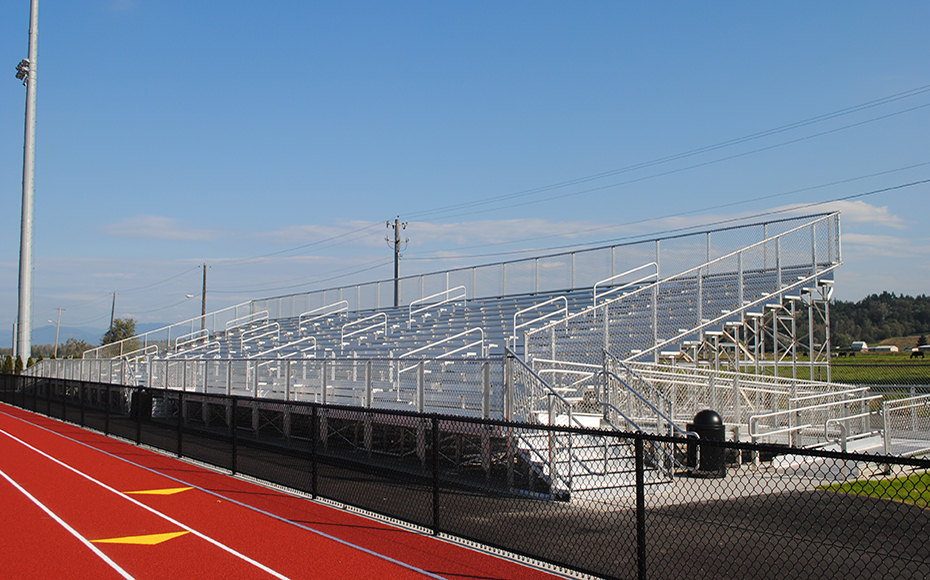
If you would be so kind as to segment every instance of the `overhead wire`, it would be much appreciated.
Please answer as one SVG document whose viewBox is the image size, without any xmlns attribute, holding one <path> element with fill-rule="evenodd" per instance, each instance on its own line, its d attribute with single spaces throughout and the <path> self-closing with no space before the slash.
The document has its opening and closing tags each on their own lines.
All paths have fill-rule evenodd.
<svg viewBox="0 0 930 580">
<path fill-rule="evenodd" d="M 404 214 L 409 218 L 413 219 L 465 208 L 495 203 L 571 186 L 674 161 L 763 138 L 836 118 L 930 92 L 930 84 L 919 87 L 814 117 L 710 145 L 600 173 L 507 194 L 490 197 L 484 199 Z"/>
<path fill-rule="evenodd" d="M 678 233 L 760 218 L 839 202 L 851 200 L 930 183 L 930 178 L 840 197 L 822 201 L 805 204 L 798 204 L 748 215 L 737 216 L 719 220 L 690 225 L 685 227 L 669 229 L 603 240 L 549 247 L 525 249 L 494 253 L 460 255 L 445 257 L 427 257 L 410 259 L 436 261 L 475 258 L 497 257 L 527 253 L 534 253 L 602 246 L 617 242 L 633 240 L 641 238 L 653 238 Z"/>
<path fill-rule="evenodd" d="M 548 239 L 589 234 L 593 232 L 626 227 L 678 217 L 682 217 L 719 209 L 757 202 L 844 184 L 930 165 L 929 161 L 893 169 L 817 185 L 800 188 L 788 191 L 704 207 L 686 211 L 667 214 L 661 216 L 632 221 L 619 224 L 612 224 L 562 232 L 555 234 L 516 239 L 505 243 L 510 244 L 517 244 Z M 418 252 L 409 252 L 414 255 L 406 260 L 430 260 L 457 259 L 457 257 L 418 257 Z M 457 250 L 473 249 L 491 246 L 500 246 L 502 242 L 495 242 L 462 247 L 458 247 Z M 518 252 L 531 251 L 546 251 L 548 248 L 537 248 L 530 250 L 521 250 Z"/>
<path fill-rule="evenodd" d="M 925 108 L 930 107 L 930 102 L 929 103 L 840 127 L 814 134 L 712 160 L 648 175 L 633 179 L 543 198 L 484 209 L 442 216 L 446 218 L 466 216 L 520 207 L 553 201 L 642 182 L 724 162 L 754 154 L 790 145 L 861 126 Z"/>
</svg>

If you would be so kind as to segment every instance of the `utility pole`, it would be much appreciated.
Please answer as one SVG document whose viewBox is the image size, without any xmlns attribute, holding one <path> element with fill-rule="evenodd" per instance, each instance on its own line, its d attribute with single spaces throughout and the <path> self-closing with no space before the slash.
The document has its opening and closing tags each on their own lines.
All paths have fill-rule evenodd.
<svg viewBox="0 0 930 580">
<path fill-rule="evenodd" d="M 394 306 L 396 309 L 399 305 L 399 264 L 401 245 L 409 242 L 409 237 L 401 241 L 400 234 L 401 230 L 406 228 L 407 222 L 400 223 L 398 216 L 393 223 L 387 220 L 386 224 L 387 228 L 394 228 L 394 234 L 393 244 L 394 252 Z M 391 238 L 385 238 L 389 245 L 392 243 Z"/>
<path fill-rule="evenodd" d="M 206 303 L 207 287 L 207 266 L 205 262 L 202 267 L 203 269 L 202 301 L 202 307 L 201 328 L 202 332 L 205 328 Z"/>
<path fill-rule="evenodd" d="M 27 88 L 25 119 L 24 157 L 23 176 L 19 286 L 17 342 L 17 353 L 26 361 L 31 355 L 32 311 L 31 313 L 33 261 L 32 243 L 33 239 L 33 209 L 35 174 L 35 148 L 38 32 L 38 0 L 31 0 L 28 59 L 24 59 L 18 64 L 16 77 L 21 80 Z"/>
<path fill-rule="evenodd" d="M 57 358 L 57 351 L 59 340 L 60 320 L 62 311 L 67 310 L 63 308 L 55 308 L 58 312 L 56 327 L 56 334 L 54 350 L 53 354 L 53 358 Z"/>
</svg>

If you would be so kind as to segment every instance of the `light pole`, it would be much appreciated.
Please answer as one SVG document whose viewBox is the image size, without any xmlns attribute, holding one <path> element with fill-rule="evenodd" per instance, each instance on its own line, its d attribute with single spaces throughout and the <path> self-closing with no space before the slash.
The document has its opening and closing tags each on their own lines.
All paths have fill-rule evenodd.
<svg viewBox="0 0 930 580">
<path fill-rule="evenodd" d="M 20 257 L 17 343 L 19 356 L 26 360 L 31 356 L 32 314 L 31 310 L 32 284 L 33 199 L 34 195 L 35 171 L 36 92 L 37 86 L 38 0 L 31 0 L 28 59 L 21 61 L 17 67 L 17 78 L 23 81 L 27 88 L 25 125 L 21 234 L 21 248 Z"/>
</svg>

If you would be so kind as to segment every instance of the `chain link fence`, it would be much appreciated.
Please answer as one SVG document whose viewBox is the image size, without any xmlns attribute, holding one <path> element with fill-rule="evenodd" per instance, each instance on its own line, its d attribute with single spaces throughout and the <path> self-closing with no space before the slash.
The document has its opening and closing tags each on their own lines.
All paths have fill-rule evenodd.
<svg viewBox="0 0 930 580">
<path fill-rule="evenodd" d="M 880 578 L 927 578 L 930 572 L 930 498 L 927 494 L 929 460 L 799 449 L 718 441 L 706 436 L 684 438 L 405 412 L 122 386 L 83 381 L 0 375 L 0 401 L 222 468 L 415 525 L 428 532 L 461 538 L 577 572 L 610 579 L 685 578 L 839 579 Z M 577 452 L 593 439 L 627 451 L 627 459 L 613 461 L 624 478 L 611 486 L 585 485 L 585 474 L 547 474 L 533 454 Z M 650 449 L 662 444 L 689 463 L 667 478 L 657 479 Z M 738 457 L 760 456 L 760 465 L 738 464 Z M 533 438 L 544 444 L 530 449 L 526 443 Z"/>
</svg>

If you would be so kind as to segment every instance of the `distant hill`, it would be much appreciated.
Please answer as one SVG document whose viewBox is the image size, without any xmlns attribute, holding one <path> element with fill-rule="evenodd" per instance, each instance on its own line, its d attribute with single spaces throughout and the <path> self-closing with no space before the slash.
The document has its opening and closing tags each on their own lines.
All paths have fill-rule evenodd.
<svg viewBox="0 0 930 580">
<path fill-rule="evenodd" d="M 108 330 L 104 328 L 61 326 L 59 333 L 59 344 L 63 344 L 70 338 L 84 341 L 92 345 L 99 345 L 104 334 Z M 40 326 L 33 329 L 32 345 L 54 345 L 55 341 L 56 329 L 55 325 Z M 136 328 L 139 334 L 165 327 L 169 323 L 137 323 Z M 12 331 L 0 340 L 0 349 L 12 349 Z"/>
<path fill-rule="evenodd" d="M 847 347 L 852 341 L 861 340 L 871 345 L 893 338 L 902 337 L 914 337 L 915 342 L 920 336 L 930 336 L 930 298 L 925 295 L 914 297 L 885 292 L 871 295 L 857 302 L 836 301 L 831 305 L 830 312 L 831 332 L 834 346 Z M 905 338 L 899 343 L 899 348 L 911 342 Z"/>
</svg>

